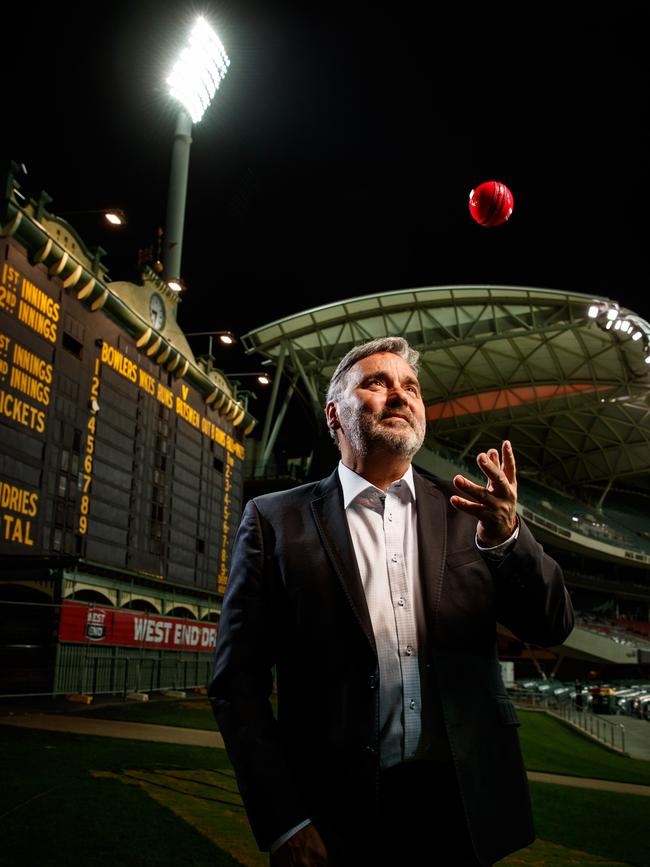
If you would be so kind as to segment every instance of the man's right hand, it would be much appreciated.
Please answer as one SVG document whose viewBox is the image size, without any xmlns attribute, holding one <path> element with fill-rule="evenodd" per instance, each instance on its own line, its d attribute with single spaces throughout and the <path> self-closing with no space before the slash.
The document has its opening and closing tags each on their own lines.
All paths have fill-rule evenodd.
<svg viewBox="0 0 650 867">
<path fill-rule="evenodd" d="M 270 856 L 270 867 L 335 867 L 334 863 L 329 857 L 321 836 L 313 824 L 309 824 L 295 833 L 273 853 Z"/>
</svg>

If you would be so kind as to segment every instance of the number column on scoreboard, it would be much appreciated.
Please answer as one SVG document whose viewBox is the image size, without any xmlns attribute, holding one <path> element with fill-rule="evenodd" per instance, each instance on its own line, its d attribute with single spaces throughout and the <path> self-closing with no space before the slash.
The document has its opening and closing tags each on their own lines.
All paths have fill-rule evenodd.
<svg viewBox="0 0 650 867">
<path fill-rule="evenodd" d="M 85 535 L 88 529 L 88 516 L 90 509 L 90 501 L 95 449 L 96 423 L 96 414 L 99 408 L 100 377 L 100 360 L 98 356 L 95 360 L 89 399 L 89 414 L 86 425 L 85 437 L 83 444 L 82 477 L 82 484 L 78 525 L 78 534 Z"/>
</svg>

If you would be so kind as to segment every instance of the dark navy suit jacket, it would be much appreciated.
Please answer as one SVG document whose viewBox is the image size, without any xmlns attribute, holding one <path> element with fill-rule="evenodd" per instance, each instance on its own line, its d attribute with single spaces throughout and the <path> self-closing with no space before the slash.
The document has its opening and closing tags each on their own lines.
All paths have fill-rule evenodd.
<svg viewBox="0 0 650 867">
<path fill-rule="evenodd" d="M 210 696 L 255 836 L 262 849 L 305 818 L 323 815 L 335 822 L 354 815 L 355 821 L 372 823 L 379 767 L 379 670 L 373 632 L 344 511 L 337 471 L 326 479 L 291 490 L 259 497 L 247 503 L 238 533 L 220 622 Z M 496 622 L 502 623 L 523 641 L 546 646 L 559 645 L 573 628 L 573 612 L 559 566 L 545 554 L 523 522 L 512 551 L 497 565 L 487 562 L 475 545 L 475 520 L 450 506 L 451 484 L 415 473 L 420 568 L 427 617 L 428 645 L 440 725 L 453 759 L 474 848 L 480 861 L 489 864 L 534 840 L 529 796 L 517 735 L 518 719 L 502 683 L 496 650 Z M 276 721 L 269 702 L 275 668 L 279 710 Z"/>
</svg>

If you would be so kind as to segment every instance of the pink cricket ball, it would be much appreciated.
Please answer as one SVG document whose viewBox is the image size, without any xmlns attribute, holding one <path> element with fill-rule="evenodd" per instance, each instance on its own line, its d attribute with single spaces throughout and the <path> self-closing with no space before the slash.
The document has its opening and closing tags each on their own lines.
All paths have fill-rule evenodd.
<svg viewBox="0 0 650 867">
<path fill-rule="evenodd" d="M 474 220 L 483 226 L 490 227 L 500 225 L 509 219 L 513 211 L 514 200 L 512 194 L 505 184 L 497 181 L 488 181 L 481 184 L 469 193 L 469 210 Z"/>
</svg>

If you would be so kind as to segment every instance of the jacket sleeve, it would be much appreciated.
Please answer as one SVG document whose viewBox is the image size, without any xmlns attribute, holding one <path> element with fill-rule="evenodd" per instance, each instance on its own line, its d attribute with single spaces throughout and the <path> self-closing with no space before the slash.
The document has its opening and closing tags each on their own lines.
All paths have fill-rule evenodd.
<svg viewBox="0 0 650 867">
<path fill-rule="evenodd" d="M 543 646 L 557 646 L 567 638 L 574 626 L 574 616 L 571 602 L 559 565 L 545 553 L 521 519 L 519 535 L 510 552 L 499 562 L 490 566 L 496 581 L 497 595 L 497 619 L 523 641 Z"/>
<path fill-rule="evenodd" d="M 307 809 L 293 780 L 284 754 L 279 727 L 272 711 L 269 699 L 273 686 L 272 670 L 276 660 L 276 633 L 273 623 L 278 603 L 273 592 L 272 556 L 265 549 L 261 515 L 252 500 L 245 509 L 235 541 L 229 581 L 224 598 L 215 653 L 214 667 L 209 687 L 209 697 L 234 770 L 254 835 L 261 849 L 268 849 L 270 844 L 289 829 L 308 818 Z"/>
</svg>

